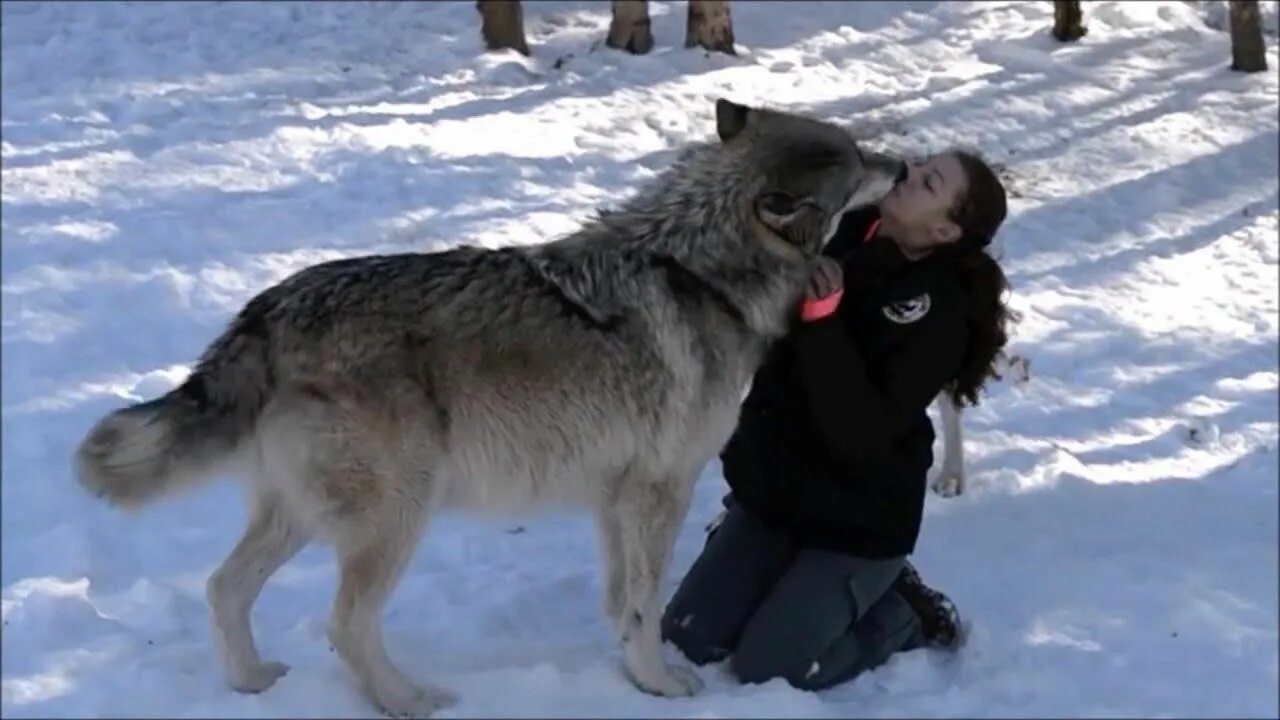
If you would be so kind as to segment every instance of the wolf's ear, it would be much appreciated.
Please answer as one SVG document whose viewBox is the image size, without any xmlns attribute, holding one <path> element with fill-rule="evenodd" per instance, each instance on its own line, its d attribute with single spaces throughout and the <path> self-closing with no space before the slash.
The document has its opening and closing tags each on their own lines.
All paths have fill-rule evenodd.
<svg viewBox="0 0 1280 720">
<path fill-rule="evenodd" d="M 716 100 L 716 121 L 717 133 L 722 142 L 727 142 L 741 133 L 746 127 L 750 113 L 750 108 L 737 104 L 722 98 Z"/>
<path fill-rule="evenodd" d="M 806 226 L 821 215 L 821 208 L 813 198 L 797 198 L 782 191 L 767 191 L 759 196 L 756 201 L 756 212 L 760 221 L 776 233 L 794 244 L 801 244 L 807 239 L 801 236 L 806 232 Z"/>
</svg>

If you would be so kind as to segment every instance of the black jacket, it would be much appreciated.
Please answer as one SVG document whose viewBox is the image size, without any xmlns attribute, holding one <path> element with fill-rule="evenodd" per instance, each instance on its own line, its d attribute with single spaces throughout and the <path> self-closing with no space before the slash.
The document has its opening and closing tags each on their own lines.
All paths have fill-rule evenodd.
<svg viewBox="0 0 1280 720">
<path fill-rule="evenodd" d="M 847 214 L 825 252 L 841 259 L 846 289 L 837 311 L 820 320 L 797 324 L 791 333 L 771 348 L 741 408 L 738 426 L 720 456 L 736 502 L 771 524 L 783 526 L 811 544 L 870 558 L 910 555 L 918 538 L 935 435 L 926 408 L 958 371 L 966 345 L 965 294 L 951 263 L 945 257 L 931 256 L 916 262 L 907 261 L 891 238 L 881 237 L 862 242 L 876 210 Z"/>
</svg>

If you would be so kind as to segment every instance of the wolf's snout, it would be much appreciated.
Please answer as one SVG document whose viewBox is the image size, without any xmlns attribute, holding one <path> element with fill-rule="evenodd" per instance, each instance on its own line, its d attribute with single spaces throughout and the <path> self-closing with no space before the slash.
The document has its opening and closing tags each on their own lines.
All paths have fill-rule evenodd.
<svg viewBox="0 0 1280 720">
<path fill-rule="evenodd" d="M 864 159 L 855 178 L 853 193 L 844 210 L 856 209 L 879 201 L 890 193 L 894 188 L 907 179 L 910 170 L 903 160 L 878 153 L 864 153 Z"/>
<path fill-rule="evenodd" d="M 908 176 L 908 167 L 906 163 L 902 161 L 897 161 L 897 170 L 894 179 L 894 187 L 896 187 L 907 180 Z"/>
</svg>

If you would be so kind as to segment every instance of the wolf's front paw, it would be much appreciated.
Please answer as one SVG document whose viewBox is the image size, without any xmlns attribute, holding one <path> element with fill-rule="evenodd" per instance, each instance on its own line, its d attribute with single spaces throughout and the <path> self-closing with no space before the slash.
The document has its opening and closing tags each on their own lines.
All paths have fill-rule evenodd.
<svg viewBox="0 0 1280 720">
<path fill-rule="evenodd" d="M 662 672 L 653 673 L 643 679 L 635 678 L 636 685 L 643 691 L 655 695 L 672 698 L 677 697 L 686 697 L 694 695 L 701 691 L 705 685 L 691 669 L 677 665 L 662 665 Z"/>
<path fill-rule="evenodd" d="M 932 483 L 932 489 L 941 496 L 946 497 L 954 497 L 959 495 L 963 492 L 965 484 L 965 478 L 963 473 L 956 471 L 944 469 Z"/>
<path fill-rule="evenodd" d="M 397 692 L 388 692 L 377 698 L 377 703 L 386 714 L 393 718 L 429 718 L 440 710 L 450 707 L 457 702 L 457 695 L 447 690 L 432 686 L 425 687 L 413 687 Z"/>
<path fill-rule="evenodd" d="M 284 676 L 289 670 L 288 666 L 279 662 L 263 662 L 246 669 L 230 680 L 230 684 L 233 689 L 241 693 L 254 694 L 263 692 L 273 686 L 277 680 Z"/>
</svg>

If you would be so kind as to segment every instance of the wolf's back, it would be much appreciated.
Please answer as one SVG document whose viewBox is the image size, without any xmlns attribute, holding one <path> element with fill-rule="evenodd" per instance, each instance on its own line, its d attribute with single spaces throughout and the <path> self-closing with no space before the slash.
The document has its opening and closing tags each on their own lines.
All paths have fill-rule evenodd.
<svg viewBox="0 0 1280 720">
<path fill-rule="evenodd" d="M 122 507 L 138 506 L 165 493 L 209 478 L 249 433 L 273 389 L 265 314 L 273 303 L 269 292 L 251 301 L 227 329 L 205 352 L 194 371 L 182 385 L 158 398 L 112 412 L 95 425 L 75 451 L 75 470 L 78 482 L 96 495 Z"/>
</svg>

